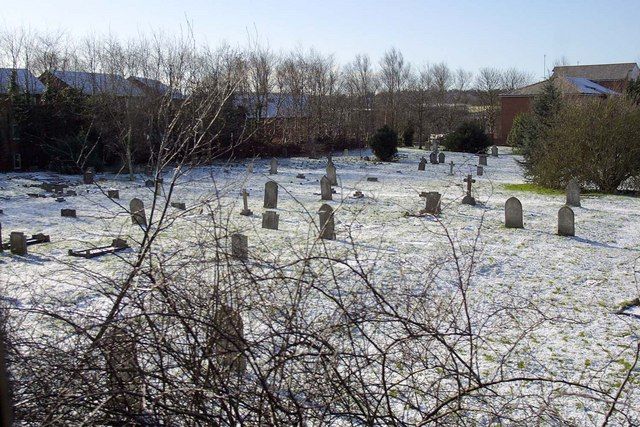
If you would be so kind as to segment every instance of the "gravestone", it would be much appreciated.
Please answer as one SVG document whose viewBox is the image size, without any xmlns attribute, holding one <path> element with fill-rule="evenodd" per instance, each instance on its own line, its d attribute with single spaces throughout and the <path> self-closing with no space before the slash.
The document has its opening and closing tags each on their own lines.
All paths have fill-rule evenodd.
<svg viewBox="0 0 640 427">
<path fill-rule="evenodd" d="M 434 215 L 439 215 L 441 212 L 441 194 L 438 192 L 427 192 L 422 194 L 424 198 L 425 196 L 426 203 L 425 207 L 422 212 L 423 213 Z"/>
<path fill-rule="evenodd" d="M 566 188 L 566 203 L 568 206 L 581 207 L 580 198 L 580 191 L 581 193 L 580 187 L 578 183 L 575 179 L 571 179 Z"/>
<path fill-rule="evenodd" d="M 66 196 L 77 196 L 77 192 L 74 190 L 69 190 L 66 192 Z"/>
<path fill-rule="evenodd" d="M 370 182 L 378 182 L 378 178 L 376 177 L 367 177 L 367 181 Z"/>
<path fill-rule="evenodd" d="M 277 174 L 277 172 L 278 162 L 276 158 L 272 158 L 270 164 L 270 170 L 269 174 Z"/>
<path fill-rule="evenodd" d="M 177 209 L 182 210 L 186 210 L 186 204 L 183 202 L 171 202 L 170 206 Z"/>
<path fill-rule="evenodd" d="M 247 172 L 249 173 L 253 173 L 254 169 L 254 165 L 253 160 L 252 162 L 248 164 L 247 168 Z"/>
<path fill-rule="evenodd" d="M 333 208 L 327 204 L 323 204 L 320 208 L 318 212 L 319 216 L 320 230 L 320 238 L 330 240 L 335 240 L 335 228 L 334 215 Z"/>
<path fill-rule="evenodd" d="M 432 151 L 437 153 L 439 150 L 439 144 L 437 140 L 433 140 L 431 144 L 431 149 Z"/>
<path fill-rule="evenodd" d="M 296 176 L 297 179 L 306 179 L 306 178 L 305 174 L 299 173 Z"/>
<path fill-rule="evenodd" d="M 278 184 L 274 181 L 268 181 L 265 185 L 264 204 L 264 208 L 273 209 L 277 209 L 278 199 Z"/>
<path fill-rule="evenodd" d="M 483 166 L 479 165 L 477 165 L 477 176 L 483 176 Z"/>
<path fill-rule="evenodd" d="M 345 148 L 343 151 L 343 156 L 349 156 L 349 150 Z"/>
<path fill-rule="evenodd" d="M 505 228 L 523 228 L 523 211 L 521 202 L 515 197 L 510 197 L 505 203 Z"/>
<path fill-rule="evenodd" d="M 326 167 L 326 175 L 329 180 L 329 181 L 332 186 L 336 186 L 338 183 L 337 184 L 337 179 L 336 168 L 332 161 L 329 161 Z"/>
<path fill-rule="evenodd" d="M 450 165 L 449 174 L 450 175 L 454 176 L 454 162 L 452 161 L 450 161 L 449 167 Z"/>
<path fill-rule="evenodd" d="M 248 196 L 249 194 L 246 189 L 242 189 L 243 203 L 243 209 L 240 214 L 244 216 L 250 216 L 252 215 L 252 211 L 248 208 Z"/>
<path fill-rule="evenodd" d="M 494 157 L 498 157 L 498 147 L 497 145 L 493 145 L 491 148 L 491 155 Z"/>
<path fill-rule="evenodd" d="M 117 324 L 108 329 L 100 342 L 105 359 L 107 376 L 107 388 L 112 397 L 106 404 L 113 411 L 125 411 L 136 414 L 142 413 L 144 405 L 143 398 L 143 387 L 138 360 L 136 337 L 128 331 Z"/>
<path fill-rule="evenodd" d="M 235 233 L 231 235 L 232 252 L 232 256 L 237 259 L 246 260 L 248 257 L 248 237 L 245 235 L 239 233 Z"/>
<path fill-rule="evenodd" d="M 431 164 L 438 164 L 438 156 L 436 152 L 434 151 L 432 152 L 431 152 L 429 156 L 429 160 Z"/>
<path fill-rule="evenodd" d="M 274 211 L 265 211 L 262 216 L 262 228 L 276 230 L 278 230 L 279 224 L 279 215 Z"/>
<path fill-rule="evenodd" d="M 487 166 L 487 155 L 485 154 L 479 154 L 479 165 L 486 166 Z"/>
<path fill-rule="evenodd" d="M 567 206 L 563 206 L 558 213 L 558 235 L 563 236 L 575 236 L 575 219 L 573 210 Z"/>
<path fill-rule="evenodd" d="M 320 181 L 321 193 L 321 200 L 332 200 L 332 190 L 330 181 L 328 177 L 327 176 L 323 176 Z"/>
<path fill-rule="evenodd" d="M 119 190 L 115 189 L 111 189 L 107 191 L 107 194 L 108 198 L 113 199 L 119 199 Z"/>
<path fill-rule="evenodd" d="M 442 152 L 440 152 L 438 156 L 438 162 L 441 163 L 445 163 L 445 154 Z"/>
<path fill-rule="evenodd" d="M 145 186 L 148 188 L 154 188 L 155 184 L 155 181 L 151 179 L 149 179 L 145 181 Z"/>
<path fill-rule="evenodd" d="M 241 376 L 246 370 L 247 362 L 244 352 L 245 343 L 242 318 L 238 312 L 225 304 L 220 304 L 217 309 L 214 318 L 214 330 L 213 336 L 215 344 L 216 359 L 222 368 L 222 371 L 228 374 L 234 373 Z"/>
<path fill-rule="evenodd" d="M 63 217 L 67 217 L 76 218 L 76 210 L 74 209 L 61 209 L 61 216 Z"/>
<path fill-rule="evenodd" d="M 93 169 L 89 168 L 84 172 L 83 177 L 83 183 L 87 185 L 94 184 L 95 177 L 95 173 Z"/>
<path fill-rule="evenodd" d="M 140 225 L 146 228 L 147 224 L 146 214 L 143 201 L 137 198 L 135 198 L 130 201 L 130 211 L 132 222 L 132 224 Z"/>
<path fill-rule="evenodd" d="M 462 200 L 462 203 L 465 204 L 475 206 L 476 202 L 474 197 L 472 197 L 472 183 L 476 182 L 472 177 L 471 175 L 467 175 L 467 177 L 463 180 L 467 185 L 467 187 L 466 194 Z"/>
<path fill-rule="evenodd" d="M 12 254 L 20 255 L 22 256 L 27 255 L 27 239 L 23 232 L 10 232 L 10 250 Z"/>
<path fill-rule="evenodd" d="M 424 171 L 425 169 L 426 163 L 426 159 L 423 157 L 422 157 L 418 166 L 418 171 Z"/>
</svg>

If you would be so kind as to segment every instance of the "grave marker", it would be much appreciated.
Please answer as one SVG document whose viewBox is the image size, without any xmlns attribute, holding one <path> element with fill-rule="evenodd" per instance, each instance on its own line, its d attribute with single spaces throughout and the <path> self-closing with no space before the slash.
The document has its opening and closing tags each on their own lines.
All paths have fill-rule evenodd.
<svg viewBox="0 0 640 427">
<path fill-rule="evenodd" d="M 12 254 L 20 255 L 23 256 L 27 255 L 27 241 L 26 237 L 23 232 L 10 232 L 10 250 Z"/>
<path fill-rule="evenodd" d="M 505 203 L 505 228 L 523 228 L 523 211 L 521 202 L 515 197 L 510 197 Z"/>
<path fill-rule="evenodd" d="M 232 254 L 233 257 L 242 260 L 246 260 L 248 257 L 248 236 L 238 233 L 231 234 Z"/>
<path fill-rule="evenodd" d="M 477 176 L 483 176 L 483 166 L 479 165 L 477 165 Z"/>
<path fill-rule="evenodd" d="M 130 201 L 130 211 L 132 222 L 132 224 L 139 225 L 145 227 L 147 226 L 146 214 L 143 201 L 137 198 L 135 198 Z"/>
<path fill-rule="evenodd" d="M 465 204 L 474 206 L 476 205 L 476 201 L 474 197 L 472 197 L 472 183 L 473 183 L 477 182 L 471 177 L 473 176 L 469 174 L 463 181 L 467 183 L 467 187 L 466 194 L 462 200 L 462 203 Z"/>
<path fill-rule="evenodd" d="M 438 164 L 438 156 L 436 152 L 434 151 L 432 152 L 431 152 L 429 156 L 429 160 L 431 164 Z"/>
<path fill-rule="evenodd" d="M 568 206 L 581 207 L 580 198 L 580 191 L 581 193 L 580 187 L 578 183 L 575 179 L 571 179 L 566 188 L 566 203 Z"/>
<path fill-rule="evenodd" d="M 498 147 L 497 145 L 493 145 L 491 148 L 491 155 L 494 157 L 498 157 Z"/>
<path fill-rule="evenodd" d="M 243 322 L 239 313 L 226 304 L 220 304 L 214 317 L 214 334 L 215 349 L 218 362 L 226 372 L 241 375 L 245 372 L 247 363 L 243 350 L 245 346 L 244 341 Z"/>
<path fill-rule="evenodd" d="M 558 235 L 563 236 L 575 236 L 575 219 L 573 210 L 567 206 L 563 206 L 558 213 Z"/>
<path fill-rule="evenodd" d="M 61 209 L 61 216 L 64 217 L 76 218 L 77 217 L 75 209 Z"/>
<path fill-rule="evenodd" d="M 320 238 L 330 240 L 335 240 L 335 230 L 334 215 L 333 208 L 327 204 L 323 204 L 320 208 L 318 214 L 319 214 L 320 230 Z"/>
<path fill-rule="evenodd" d="M 338 184 L 337 179 L 336 168 L 332 161 L 329 161 L 326 167 L 326 175 L 329 180 L 330 184 L 330 185 L 335 186 Z"/>
<path fill-rule="evenodd" d="M 450 165 L 449 174 L 450 175 L 454 176 L 454 162 L 452 161 L 450 161 L 449 167 Z"/>
<path fill-rule="evenodd" d="M 321 200 L 332 200 L 332 190 L 330 181 L 328 177 L 327 176 L 323 176 L 320 181 L 321 193 Z"/>
<path fill-rule="evenodd" d="M 426 203 L 425 208 L 421 211 L 424 213 L 434 215 L 439 215 L 441 212 L 441 194 L 438 192 L 427 192 L 420 195 L 425 198 Z"/>
<path fill-rule="evenodd" d="M 278 199 L 278 184 L 274 181 L 268 181 L 265 185 L 264 204 L 264 208 L 273 209 L 277 209 Z"/>
<path fill-rule="evenodd" d="M 265 211 L 262 216 L 262 228 L 276 230 L 278 230 L 279 226 L 279 215 L 274 211 Z"/>
<path fill-rule="evenodd" d="M 442 164 L 443 163 L 445 163 L 445 154 L 442 152 L 440 152 L 438 156 L 438 162 Z"/>
<path fill-rule="evenodd" d="M 83 183 L 86 185 L 94 184 L 95 177 L 95 173 L 93 169 L 89 168 L 84 172 L 83 177 Z"/>
<path fill-rule="evenodd" d="M 479 165 L 486 166 L 487 166 L 487 155 L 485 154 L 479 154 Z"/>
<path fill-rule="evenodd" d="M 422 157 L 418 166 L 418 171 L 424 171 L 425 169 L 426 163 L 426 159 L 423 157 Z"/>
<path fill-rule="evenodd" d="M 177 209 L 182 210 L 186 210 L 186 204 L 183 202 L 171 202 L 170 206 Z"/>
<path fill-rule="evenodd" d="M 270 170 L 269 174 L 277 174 L 278 162 L 276 158 L 272 158 L 270 164 Z"/>
<path fill-rule="evenodd" d="M 113 199 L 119 199 L 119 190 L 115 189 L 111 189 L 107 191 L 107 194 L 108 198 Z"/>
<path fill-rule="evenodd" d="M 252 211 L 248 208 L 248 196 L 249 194 L 246 189 L 242 189 L 243 203 L 243 209 L 240 214 L 244 216 L 250 216 L 252 215 Z"/>
</svg>

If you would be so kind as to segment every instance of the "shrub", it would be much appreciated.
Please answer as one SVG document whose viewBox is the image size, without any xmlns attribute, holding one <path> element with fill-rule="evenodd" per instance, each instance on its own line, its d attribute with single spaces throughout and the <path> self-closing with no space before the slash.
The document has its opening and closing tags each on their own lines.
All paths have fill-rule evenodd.
<svg viewBox="0 0 640 427">
<path fill-rule="evenodd" d="M 413 143 L 415 132 L 413 125 L 409 124 L 404 130 L 402 136 L 403 142 L 405 146 L 409 147 L 413 146 Z"/>
<path fill-rule="evenodd" d="M 492 144 L 490 137 L 485 132 L 483 127 L 478 122 L 463 122 L 455 131 L 447 135 L 444 139 L 444 145 L 448 150 L 471 153 L 484 153 L 488 147 Z"/>
<path fill-rule="evenodd" d="M 382 128 L 378 129 L 374 135 L 370 139 L 369 144 L 373 152 L 380 161 L 389 161 L 396 155 L 398 139 L 397 133 L 390 127 L 385 124 Z"/>
</svg>

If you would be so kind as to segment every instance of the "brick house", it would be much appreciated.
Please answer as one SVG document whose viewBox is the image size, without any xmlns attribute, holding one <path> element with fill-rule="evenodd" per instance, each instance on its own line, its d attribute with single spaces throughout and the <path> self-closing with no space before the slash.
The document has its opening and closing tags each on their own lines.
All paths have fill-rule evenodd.
<svg viewBox="0 0 640 427">
<path fill-rule="evenodd" d="M 551 76 L 564 96 L 571 97 L 595 96 L 604 97 L 622 94 L 628 85 L 629 81 L 640 78 L 640 70 L 635 63 L 586 65 L 576 66 L 561 66 L 555 67 Z M 497 142 L 501 144 L 505 144 L 514 120 L 519 114 L 531 111 L 534 97 L 540 93 L 546 81 L 543 81 L 500 95 L 501 109 Z"/>
</svg>

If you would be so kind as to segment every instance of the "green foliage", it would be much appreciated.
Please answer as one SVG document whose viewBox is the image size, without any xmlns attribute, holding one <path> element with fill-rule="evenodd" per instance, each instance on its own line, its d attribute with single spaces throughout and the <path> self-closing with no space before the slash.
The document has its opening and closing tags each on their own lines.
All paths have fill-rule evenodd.
<svg viewBox="0 0 640 427">
<path fill-rule="evenodd" d="M 543 195 L 560 195 L 565 193 L 561 190 L 550 188 L 545 187 L 532 183 L 523 183 L 521 184 L 504 184 L 503 186 L 506 190 L 511 191 L 515 191 L 528 192 Z"/>
<path fill-rule="evenodd" d="M 519 149 L 521 153 L 526 153 L 534 146 L 538 133 L 538 120 L 532 113 L 521 113 L 516 116 L 513 122 L 511 130 L 507 138 L 507 144 L 515 148 Z"/>
<path fill-rule="evenodd" d="M 392 128 L 387 125 L 385 125 L 376 131 L 370 139 L 369 144 L 373 152 L 380 161 L 390 161 L 397 153 L 398 135 Z"/>
<path fill-rule="evenodd" d="M 488 147 L 492 145 L 491 139 L 485 132 L 483 127 L 478 122 L 463 122 L 455 131 L 447 135 L 444 139 L 444 145 L 448 150 L 453 151 L 472 153 L 484 153 Z"/>
<path fill-rule="evenodd" d="M 413 146 L 414 137 L 415 133 L 415 129 L 413 125 L 410 123 L 404 130 L 402 136 L 403 142 L 405 146 L 409 147 Z"/>
<path fill-rule="evenodd" d="M 533 107 L 533 112 L 541 124 L 547 126 L 551 123 L 558 112 L 559 112 L 563 105 L 562 93 L 555 83 L 554 79 L 550 79 L 546 81 L 540 94 L 534 98 Z"/>
<path fill-rule="evenodd" d="M 637 105 L 640 105 L 640 78 L 638 78 L 635 80 L 630 81 L 628 86 L 627 89 L 627 96 L 631 101 Z"/>
</svg>

